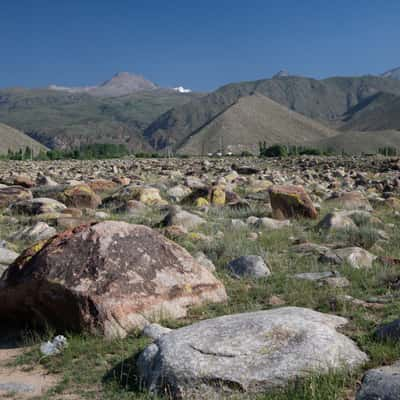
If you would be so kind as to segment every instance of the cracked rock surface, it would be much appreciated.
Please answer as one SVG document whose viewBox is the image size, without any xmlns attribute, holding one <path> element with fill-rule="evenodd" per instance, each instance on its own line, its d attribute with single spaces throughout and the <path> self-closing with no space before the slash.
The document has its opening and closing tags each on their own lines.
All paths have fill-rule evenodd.
<svg viewBox="0 0 400 400">
<path fill-rule="evenodd" d="M 153 392 L 172 394 L 173 398 L 218 399 L 231 397 L 238 393 L 253 393 L 264 392 L 283 385 L 294 378 L 306 376 L 314 372 L 325 372 L 337 368 L 353 368 L 365 362 L 368 357 L 348 338 L 335 329 L 346 324 L 347 320 L 343 318 L 296 307 L 286 307 L 273 310 L 225 316 L 200 322 L 174 331 L 161 337 L 145 349 L 138 360 L 138 369 L 145 386 Z"/>
</svg>

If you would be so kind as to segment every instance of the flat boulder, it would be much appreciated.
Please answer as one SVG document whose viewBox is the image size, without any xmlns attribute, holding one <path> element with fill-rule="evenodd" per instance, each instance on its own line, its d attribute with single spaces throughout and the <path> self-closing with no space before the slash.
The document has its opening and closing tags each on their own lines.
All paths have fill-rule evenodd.
<svg viewBox="0 0 400 400">
<path fill-rule="evenodd" d="M 63 203 L 51 198 L 35 198 L 30 200 L 20 201 L 11 205 L 10 207 L 11 211 L 18 214 L 33 215 L 52 213 L 62 212 L 66 207 Z"/>
<path fill-rule="evenodd" d="M 9 187 L 0 188 L 0 208 L 5 208 L 16 202 L 24 200 L 32 200 L 32 192 L 28 189 L 21 186 L 7 186 Z"/>
<path fill-rule="evenodd" d="M 369 201 L 362 192 L 356 191 L 350 192 L 344 192 L 335 194 L 325 201 L 325 204 L 328 205 L 336 206 L 342 209 L 349 210 L 359 210 L 372 211 L 373 209 Z"/>
<path fill-rule="evenodd" d="M 353 369 L 367 361 L 367 355 L 360 351 L 354 342 L 336 330 L 348 321 L 340 317 L 321 313 L 308 309 L 293 307 L 285 307 L 266 311 L 232 315 L 206 320 L 171 332 L 162 336 L 142 352 L 137 361 L 137 369 L 145 387 L 155 394 L 167 394 L 176 399 L 215 399 L 231 398 L 238 394 L 252 395 L 267 392 L 286 385 L 296 379 L 306 377 L 316 373 L 328 373 L 336 369 Z"/>
<path fill-rule="evenodd" d="M 136 328 L 143 328 L 149 321 L 167 317 L 176 318 L 184 317 L 189 306 L 195 306 L 210 302 L 224 302 L 227 298 L 223 284 L 181 247 L 148 227 L 113 221 L 106 221 L 92 225 L 83 225 L 55 236 L 47 241 L 40 242 L 25 251 L 9 268 L 0 281 L 0 321 L 29 322 L 41 325 L 49 325 L 60 331 L 88 331 L 108 337 L 122 337 Z"/>
<path fill-rule="evenodd" d="M 318 213 L 305 189 L 301 186 L 289 185 L 274 185 L 269 188 L 269 193 L 271 202 L 273 218 L 280 219 L 280 220 L 296 218 L 306 218 L 315 219 L 318 217 Z"/>
</svg>

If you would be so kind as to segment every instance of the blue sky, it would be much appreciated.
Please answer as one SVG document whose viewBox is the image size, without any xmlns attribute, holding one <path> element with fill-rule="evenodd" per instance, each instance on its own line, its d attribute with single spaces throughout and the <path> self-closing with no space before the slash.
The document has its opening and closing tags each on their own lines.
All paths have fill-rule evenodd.
<svg viewBox="0 0 400 400">
<path fill-rule="evenodd" d="M 73 0 L 2 0 L 0 8 L 0 87 L 20 86 L 41 87 L 53 83 L 64 85 L 94 84 L 103 81 L 119 71 L 137 72 L 163 86 L 183 85 L 198 90 L 211 90 L 230 82 L 269 77 L 280 69 L 287 69 L 290 73 L 320 78 L 335 75 L 357 75 L 381 72 L 400 65 L 399 39 L 400 35 L 400 0 L 283 0 L 279 1 L 259 0 L 240 1 L 232 0 L 197 1 L 185 0 L 154 1 L 116 0 L 111 1 Z"/>
</svg>

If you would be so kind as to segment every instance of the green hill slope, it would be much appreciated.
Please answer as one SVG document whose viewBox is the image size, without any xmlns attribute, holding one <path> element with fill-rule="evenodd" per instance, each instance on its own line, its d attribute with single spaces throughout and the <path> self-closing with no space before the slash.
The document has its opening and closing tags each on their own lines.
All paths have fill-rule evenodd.
<svg viewBox="0 0 400 400">
<path fill-rule="evenodd" d="M 138 92 L 125 96 L 109 98 L 99 98 L 83 93 L 73 93 L 43 89 L 9 89 L 0 91 L 0 120 L 9 125 L 15 127 L 49 147 L 68 148 L 95 142 L 123 143 L 136 150 L 147 150 L 151 148 L 143 138 L 142 133 L 145 127 L 153 120 L 172 107 L 182 105 L 199 94 L 184 94 L 164 89 Z"/>
</svg>

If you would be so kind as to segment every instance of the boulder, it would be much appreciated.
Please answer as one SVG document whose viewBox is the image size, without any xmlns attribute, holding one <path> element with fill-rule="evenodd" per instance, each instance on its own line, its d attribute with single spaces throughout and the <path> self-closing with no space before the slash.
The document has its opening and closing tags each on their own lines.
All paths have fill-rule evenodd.
<svg viewBox="0 0 400 400">
<path fill-rule="evenodd" d="M 310 198 L 302 186 L 286 185 L 275 185 L 269 188 L 273 217 L 277 219 L 306 218 L 316 219 L 318 217 L 318 213 L 313 204 Z"/>
<path fill-rule="evenodd" d="M 319 223 L 316 228 L 319 230 L 324 230 L 329 231 L 336 230 L 353 229 L 357 229 L 357 227 L 353 220 L 348 216 L 340 212 L 333 212 L 327 214 Z"/>
<path fill-rule="evenodd" d="M 395 341 L 400 341 L 400 318 L 389 323 L 383 324 L 378 327 L 375 332 L 375 336 L 380 340 L 384 341 L 388 340 Z"/>
<path fill-rule="evenodd" d="M 159 189 L 147 186 L 139 186 L 135 184 L 123 187 L 113 194 L 105 199 L 104 200 L 104 204 L 114 204 L 122 208 L 127 202 L 131 200 L 135 200 L 147 205 L 155 206 L 156 205 L 164 205 L 168 203 L 161 198 L 160 194 Z"/>
<path fill-rule="evenodd" d="M 12 263 L 18 258 L 19 254 L 11 250 L 4 247 L 0 247 L 0 264 L 8 266 L 8 265 Z"/>
<path fill-rule="evenodd" d="M 118 184 L 117 183 L 111 180 L 103 179 L 96 179 L 88 182 L 87 184 L 97 195 L 106 194 L 116 190 L 118 186 Z"/>
<path fill-rule="evenodd" d="M 289 227 L 291 224 L 289 220 L 279 220 L 271 218 L 265 217 L 261 218 L 253 217 L 248 217 L 246 222 L 250 225 L 253 225 L 258 228 L 264 228 L 268 230 L 277 230 Z"/>
<path fill-rule="evenodd" d="M 356 210 L 354 209 L 361 210 L 372 211 L 373 209 L 368 199 L 364 195 L 363 193 L 356 191 L 349 192 L 337 193 L 325 201 L 325 205 L 336 206 L 342 209 L 349 210 Z"/>
<path fill-rule="evenodd" d="M 174 399 L 216 399 L 230 398 L 238 394 L 242 396 L 266 392 L 284 386 L 298 378 L 303 378 L 316 373 L 327 373 L 337 369 L 353 369 L 367 361 L 367 355 L 360 351 L 354 342 L 336 330 L 347 323 L 346 319 L 336 316 L 324 314 L 307 309 L 294 307 L 285 307 L 272 310 L 226 316 L 202 321 L 187 327 L 175 330 L 161 337 L 142 352 L 137 361 L 137 369 L 144 384 L 151 392 L 161 394 L 166 393 Z"/>
<path fill-rule="evenodd" d="M 177 185 L 168 189 L 167 194 L 168 197 L 172 200 L 176 202 L 180 202 L 182 200 L 191 193 L 191 189 L 182 185 Z"/>
<path fill-rule="evenodd" d="M 80 184 L 68 188 L 58 195 L 58 200 L 65 204 L 69 207 L 84 208 L 95 209 L 102 203 L 101 199 L 90 187 L 85 184 Z"/>
<path fill-rule="evenodd" d="M 9 268 L 0 281 L 0 324 L 8 320 L 49 325 L 60 331 L 88 331 L 110 337 L 122 337 L 134 329 L 144 327 L 150 319 L 155 320 L 168 317 L 177 318 L 185 316 L 188 307 L 210 302 L 224 302 L 227 298 L 224 287 L 210 272 L 195 261 L 186 250 L 148 227 L 113 221 L 107 221 L 89 226 L 84 225 L 62 233 L 47 241 L 40 242 L 25 251 Z"/>
<path fill-rule="evenodd" d="M 29 190 L 20 186 L 10 186 L 8 187 L 0 188 L 0 208 L 5 208 L 14 203 L 24 200 L 32 200 L 32 192 Z"/>
<path fill-rule="evenodd" d="M 356 396 L 356 400 L 400 400 L 400 361 L 392 365 L 374 369 L 367 371 L 362 379 L 361 386 Z"/>
<path fill-rule="evenodd" d="M 61 212 L 66 209 L 66 206 L 62 203 L 54 199 L 48 198 L 35 198 L 31 200 L 21 201 L 10 205 L 11 211 L 18 214 L 34 215 Z"/>
<path fill-rule="evenodd" d="M 27 188 L 30 188 L 34 186 L 35 184 L 35 183 L 29 176 L 25 175 L 19 175 L 14 178 L 13 185 L 20 186 Z"/>
<path fill-rule="evenodd" d="M 178 206 L 171 206 L 168 213 L 164 219 L 161 224 L 166 227 L 173 226 L 181 226 L 187 230 L 192 230 L 196 228 L 201 225 L 206 223 L 207 221 L 197 215 L 189 212 L 182 209 Z"/>
<path fill-rule="evenodd" d="M 45 240 L 50 238 L 56 234 L 56 229 L 50 226 L 44 222 L 38 222 L 33 226 L 24 228 L 20 231 L 13 235 L 13 240 L 25 240 L 36 241 Z"/>
<path fill-rule="evenodd" d="M 351 266 L 356 269 L 365 268 L 371 268 L 374 262 L 377 257 L 369 252 L 361 248 L 357 247 L 347 247 L 349 248 L 334 249 L 334 253 L 339 257 L 345 262 L 346 262 Z"/>
<path fill-rule="evenodd" d="M 210 196 L 211 204 L 215 206 L 224 206 L 226 202 L 226 195 L 224 187 L 220 186 L 214 186 L 210 191 Z"/>
<path fill-rule="evenodd" d="M 263 258 L 259 256 L 255 255 L 250 255 L 246 256 L 242 256 L 238 258 L 231 261 L 227 266 L 227 268 L 233 276 L 237 278 L 246 277 L 258 278 L 267 277 L 271 274 L 271 272 Z"/>
</svg>

